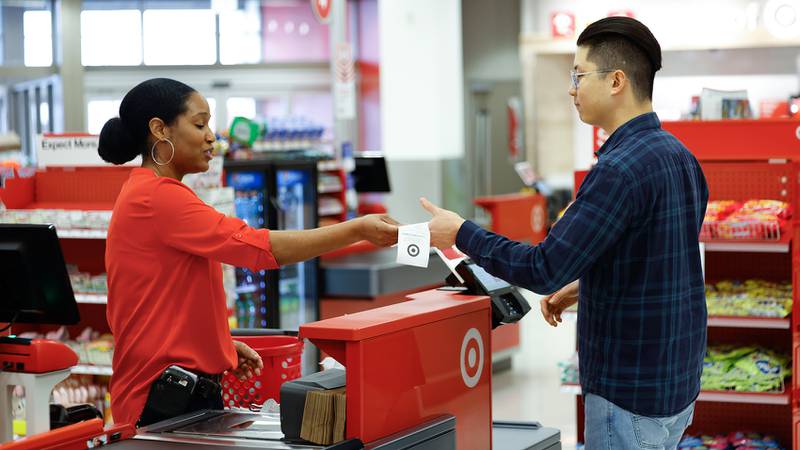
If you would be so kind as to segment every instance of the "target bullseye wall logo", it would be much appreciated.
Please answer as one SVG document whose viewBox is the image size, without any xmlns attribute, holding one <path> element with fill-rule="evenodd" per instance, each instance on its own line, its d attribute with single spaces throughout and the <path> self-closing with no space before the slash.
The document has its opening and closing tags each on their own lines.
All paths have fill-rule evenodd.
<svg viewBox="0 0 800 450">
<path fill-rule="evenodd" d="M 472 388 L 476 386 L 480 380 L 482 373 L 484 362 L 484 349 L 482 336 L 476 328 L 470 328 L 465 334 L 462 342 L 460 354 L 460 366 L 462 378 L 467 387 Z"/>
<path fill-rule="evenodd" d="M 419 247 L 415 244 L 411 244 L 407 247 L 407 251 L 410 256 L 415 257 L 419 255 L 420 251 Z"/>
</svg>

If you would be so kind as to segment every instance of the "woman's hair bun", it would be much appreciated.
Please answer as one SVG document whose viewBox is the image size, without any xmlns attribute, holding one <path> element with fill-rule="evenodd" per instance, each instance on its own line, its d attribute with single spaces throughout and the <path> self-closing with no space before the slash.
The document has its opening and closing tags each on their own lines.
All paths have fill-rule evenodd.
<svg viewBox="0 0 800 450">
<path fill-rule="evenodd" d="M 119 165 L 131 161 L 141 154 L 141 150 L 118 116 L 107 121 L 103 127 L 99 137 L 98 153 L 102 159 L 108 162 Z"/>
</svg>

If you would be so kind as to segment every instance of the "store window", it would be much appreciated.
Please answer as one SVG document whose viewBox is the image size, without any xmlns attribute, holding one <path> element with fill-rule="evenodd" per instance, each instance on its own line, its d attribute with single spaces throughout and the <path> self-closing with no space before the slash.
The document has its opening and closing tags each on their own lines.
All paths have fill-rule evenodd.
<svg viewBox="0 0 800 450">
<path fill-rule="evenodd" d="M 213 10 L 207 9 L 180 9 L 168 10 L 148 9 L 143 12 L 144 61 L 146 65 L 210 65 L 216 63 L 216 16 Z"/>
<path fill-rule="evenodd" d="M 99 134 L 106 122 L 110 119 L 119 115 L 119 107 L 122 100 L 104 99 L 97 100 L 89 100 L 87 107 L 87 129 L 90 134 Z"/>
<path fill-rule="evenodd" d="M 236 9 L 237 4 L 230 8 L 218 9 L 219 21 L 220 64 L 251 64 L 260 63 L 262 51 L 260 1 L 251 1 L 245 3 L 242 9 Z"/>
<path fill-rule="evenodd" d="M 226 65 L 299 62 L 325 62 L 329 60 L 329 26 L 321 23 L 316 19 L 307 0 L 82 0 L 82 62 L 88 66 L 144 65 L 211 65 L 218 62 Z M 348 15 L 357 14 L 358 8 L 353 8 L 351 0 L 348 4 Z"/>
<path fill-rule="evenodd" d="M 140 65 L 142 61 L 142 16 L 140 10 L 88 10 L 81 13 L 81 57 L 83 66 L 99 66 Z"/>
<path fill-rule="evenodd" d="M 46 10 L 40 11 L 24 11 L 23 16 L 24 58 L 24 66 L 33 67 L 47 67 L 52 65 L 53 61 L 52 46 L 52 16 L 50 11 Z"/>
<path fill-rule="evenodd" d="M 41 66 L 51 66 L 53 61 L 52 44 L 52 15 L 50 9 L 52 2 L 43 0 L 36 1 L 0 1 L 0 32 L 2 36 L 0 54 L 0 61 L 4 67 Z"/>
</svg>

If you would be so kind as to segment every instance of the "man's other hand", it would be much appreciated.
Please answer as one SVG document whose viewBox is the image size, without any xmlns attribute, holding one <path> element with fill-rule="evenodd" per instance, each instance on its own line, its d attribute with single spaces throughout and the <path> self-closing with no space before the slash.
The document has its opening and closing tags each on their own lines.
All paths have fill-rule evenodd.
<svg viewBox="0 0 800 450">
<path fill-rule="evenodd" d="M 540 302 L 541 312 L 544 318 L 550 325 L 555 327 L 562 322 L 561 315 L 565 309 L 573 305 L 578 301 L 579 293 L 579 280 L 575 280 L 558 291 L 550 295 L 543 298 Z"/>
</svg>

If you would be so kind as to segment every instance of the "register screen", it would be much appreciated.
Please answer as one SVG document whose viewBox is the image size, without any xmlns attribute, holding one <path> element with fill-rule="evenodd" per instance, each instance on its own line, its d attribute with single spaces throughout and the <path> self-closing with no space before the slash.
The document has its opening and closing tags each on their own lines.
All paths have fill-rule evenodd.
<svg viewBox="0 0 800 450">
<path fill-rule="evenodd" d="M 510 287 L 510 284 L 503 280 L 493 276 L 476 264 L 471 265 L 471 269 L 475 276 L 487 291 L 487 293 L 493 292 L 501 289 Z"/>
</svg>

